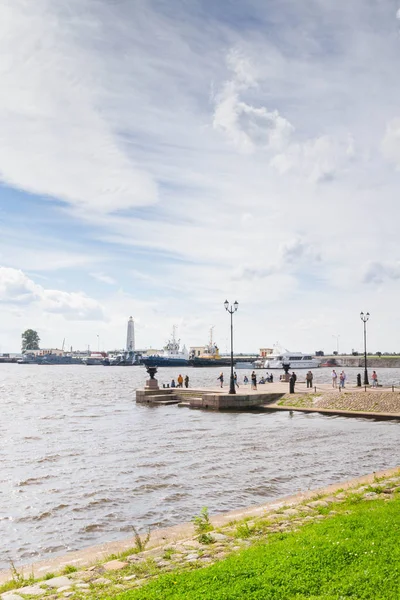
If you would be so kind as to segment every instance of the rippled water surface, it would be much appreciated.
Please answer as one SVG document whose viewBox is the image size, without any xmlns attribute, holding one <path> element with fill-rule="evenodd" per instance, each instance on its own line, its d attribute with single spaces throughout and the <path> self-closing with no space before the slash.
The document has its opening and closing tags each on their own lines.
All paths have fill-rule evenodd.
<svg viewBox="0 0 400 600">
<path fill-rule="evenodd" d="M 220 413 L 193 411 L 175 406 L 152 407 L 135 404 L 135 389 L 142 386 L 146 375 L 142 367 L 123 368 L 0 364 L 0 400 L 1 404 L 0 435 L 0 568 L 8 567 L 10 558 L 20 564 L 130 535 L 132 524 L 142 530 L 149 526 L 168 526 L 188 520 L 204 506 L 214 513 L 265 502 L 270 499 L 378 470 L 399 464 L 399 424 L 391 421 L 376 421 L 294 413 Z M 186 369 L 193 385 L 216 385 L 216 369 Z M 399 370 L 387 370 L 379 375 L 389 383 L 399 381 Z M 178 373 L 160 368 L 159 380 L 167 382 Z M 319 370 L 315 380 L 329 379 L 330 370 Z M 350 380 L 360 369 L 346 369 Z"/>
</svg>

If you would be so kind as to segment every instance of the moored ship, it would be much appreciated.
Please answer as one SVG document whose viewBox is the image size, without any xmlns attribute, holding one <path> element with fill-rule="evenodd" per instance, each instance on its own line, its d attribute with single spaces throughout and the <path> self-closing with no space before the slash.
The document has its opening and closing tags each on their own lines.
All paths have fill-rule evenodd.
<svg viewBox="0 0 400 600">
<path fill-rule="evenodd" d="M 167 367 L 189 366 L 189 353 L 184 345 L 181 351 L 180 346 L 180 340 L 176 338 L 176 327 L 174 326 L 171 338 L 164 347 L 162 351 L 153 355 L 142 356 L 141 363 L 148 367 L 148 366 Z"/>
<path fill-rule="evenodd" d="M 265 360 L 264 367 L 266 369 L 283 369 L 283 365 L 290 364 L 290 370 L 299 369 L 310 369 L 319 367 L 320 362 L 310 354 L 306 354 L 299 352 L 292 352 L 286 349 L 284 350 L 278 348 L 280 347 L 274 346 L 275 352 Z"/>
<path fill-rule="evenodd" d="M 197 367 L 208 367 L 217 366 L 219 367 L 230 366 L 232 360 L 228 357 L 221 357 L 218 346 L 213 341 L 213 327 L 211 327 L 210 332 L 210 338 L 209 343 L 202 349 L 204 350 L 197 355 L 192 351 L 189 357 L 189 362 L 190 366 Z"/>
</svg>

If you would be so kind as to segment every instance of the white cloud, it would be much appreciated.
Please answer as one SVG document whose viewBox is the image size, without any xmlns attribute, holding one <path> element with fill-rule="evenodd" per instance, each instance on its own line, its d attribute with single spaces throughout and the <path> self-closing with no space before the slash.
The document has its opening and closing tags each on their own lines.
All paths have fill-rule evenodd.
<svg viewBox="0 0 400 600">
<path fill-rule="evenodd" d="M 101 272 L 93 272 L 89 274 L 92 278 L 102 283 L 104 283 L 108 285 L 114 285 L 116 284 L 116 280 L 110 276 Z"/>
<path fill-rule="evenodd" d="M 288 146 L 283 153 L 275 155 L 269 164 L 283 175 L 291 171 L 307 177 L 311 182 L 315 183 L 332 180 L 339 173 L 345 171 L 355 154 L 353 136 L 335 136 L 326 135 L 315 139 L 308 140 L 303 143 L 293 143 Z"/>
<path fill-rule="evenodd" d="M 260 267 L 260 258 L 255 259 L 252 265 L 242 265 L 235 269 L 233 279 L 239 281 L 262 279 L 274 277 L 280 274 L 293 276 L 296 270 L 305 268 L 310 273 L 316 265 L 318 266 L 321 260 L 321 256 L 310 243 L 301 238 L 297 237 L 286 242 L 279 247 L 276 253 L 276 262 L 274 263 L 263 257 L 264 264 Z"/>
<path fill-rule="evenodd" d="M 400 280 L 400 261 L 395 262 L 391 262 L 385 261 L 386 262 L 371 261 L 365 266 L 362 278 L 364 283 L 375 284 L 381 284 L 387 280 Z"/>
<path fill-rule="evenodd" d="M 396 19 L 400 20 L 400 8 L 399 8 L 396 13 Z"/>
<path fill-rule="evenodd" d="M 157 198 L 157 188 L 151 177 L 126 152 L 119 133 L 98 107 L 99 95 L 104 91 L 92 49 L 79 34 L 78 22 L 68 21 L 59 14 L 56 6 L 47 0 L 38 0 L 31 4 L 21 0 L 5 0 L 0 6 L 0 46 L 1 64 L 0 118 L 2 125 L 0 135 L 0 177 L 5 183 L 30 192 L 54 197 L 81 208 L 106 212 L 154 203 Z M 92 14 L 93 29 L 101 25 Z M 79 13 L 80 3 L 75 3 L 75 11 Z"/>
<path fill-rule="evenodd" d="M 255 76 L 252 72 L 251 64 L 236 52 L 231 51 L 228 55 L 227 60 L 229 67 L 234 73 L 234 77 L 224 83 L 221 92 L 215 97 L 215 109 L 213 119 L 213 125 L 214 129 L 222 131 L 238 150 L 248 153 L 253 152 L 258 148 L 270 148 L 278 150 L 287 143 L 294 130 L 290 122 L 280 115 L 277 110 L 270 111 L 264 106 L 254 107 L 240 99 L 240 94 L 256 85 Z"/>
<path fill-rule="evenodd" d="M 387 160 L 395 164 L 398 169 L 400 168 L 400 117 L 392 120 L 387 124 L 386 131 L 384 137 L 382 141 L 382 150 L 383 154 Z"/>
<path fill-rule="evenodd" d="M 0 267 L 0 302 L 12 302 L 19 303 L 30 302 L 38 300 L 41 288 L 31 280 L 20 270 L 14 269 L 12 268 Z"/>
<path fill-rule="evenodd" d="M 270 156 L 270 164 L 281 176 L 292 171 L 314 183 L 330 180 L 345 169 L 355 154 L 354 138 L 350 134 L 338 136 L 326 134 L 300 142 L 295 139 L 295 128 L 291 122 L 280 114 L 277 109 L 269 110 L 264 106 L 255 107 L 242 99 L 243 94 L 257 86 L 257 71 L 252 66 L 249 60 L 244 59 L 239 53 L 230 51 L 226 60 L 234 76 L 223 84 L 221 92 L 216 95 L 213 122 L 214 129 L 223 132 L 233 145 L 241 152 L 251 154 L 258 150 L 268 152 Z"/>
<path fill-rule="evenodd" d="M 228 327 L 222 303 L 226 297 L 240 301 L 236 339 L 240 348 L 254 349 L 278 339 L 291 348 L 319 347 L 333 333 L 343 333 L 343 345 L 351 348 L 358 334 L 360 296 L 380 324 L 372 335 L 395 339 L 394 328 L 383 324 L 400 290 L 400 280 L 388 276 L 388 255 L 393 266 L 398 259 L 397 175 L 378 153 L 386 122 L 390 123 L 387 145 L 390 163 L 400 164 L 395 121 L 400 84 L 395 76 L 399 53 L 398 33 L 393 25 L 393 9 L 384 2 L 367 3 L 355 0 L 336 10 L 324 0 L 309 4 L 289 0 L 277 5 L 256 0 L 238 4 L 226 19 L 227 0 L 203 16 L 196 3 L 71 0 L 67 2 L 4 0 L 0 8 L 0 119 L 0 175 L 6 184 L 48 196 L 45 210 L 42 199 L 1 189 L 1 264 L 23 270 L 4 285 L 16 300 L 1 307 L 1 332 L 14 328 L 8 339 L 18 341 L 23 324 L 40 327 L 47 345 L 64 336 L 67 315 L 95 315 L 100 304 L 110 321 L 68 321 L 69 344 L 96 344 L 97 335 L 112 347 L 124 343 L 127 319 L 131 313 L 139 320 L 140 345 L 158 347 L 170 333 L 171 320 L 182 323 L 181 338 L 188 344 L 206 339 L 209 324 L 215 324 L 218 341 Z M 374 270 L 378 285 L 363 283 L 363 263 L 369 259 L 385 266 Z M 2 238 L 19 211 L 28 232 L 37 230 L 36 241 L 21 230 Z M 115 278 L 116 288 L 94 285 L 93 274 L 109 284 Z M 299 333 L 287 323 L 310 323 Z M 123 207 L 136 208 L 116 215 L 112 212 Z M 383 310 L 382 296 L 391 290 Z M 217 90 L 210 102 L 210 88 Z"/>
<path fill-rule="evenodd" d="M 104 319 L 104 314 L 102 306 L 95 300 L 82 293 L 72 292 L 66 292 L 59 290 L 46 289 L 29 278 L 20 270 L 4 267 L 0 267 L 0 303 L 11 304 L 17 303 L 28 304 L 35 303 L 45 312 L 62 314 L 66 319 L 77 320 L 100 320 Z"/>
</svg>

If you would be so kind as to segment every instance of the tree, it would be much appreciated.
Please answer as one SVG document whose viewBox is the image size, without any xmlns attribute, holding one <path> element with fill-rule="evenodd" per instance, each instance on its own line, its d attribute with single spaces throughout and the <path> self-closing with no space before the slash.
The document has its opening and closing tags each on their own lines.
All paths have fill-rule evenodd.
<svg viewBox="0 0 400 600">
<path fill-rule="evenodd" d="M 22 335 L 22 352 L 29 350 L 38 350 L 39 346 L 40 338 L 36 330 L 28 329 Z"/>
</svg>

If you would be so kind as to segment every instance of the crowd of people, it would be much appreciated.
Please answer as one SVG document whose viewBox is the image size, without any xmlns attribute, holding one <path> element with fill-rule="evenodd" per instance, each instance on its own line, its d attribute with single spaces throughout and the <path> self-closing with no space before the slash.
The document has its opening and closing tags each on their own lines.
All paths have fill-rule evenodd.
<svg viewBox="0 0 400 600">
<path fill-rule="evenodd" d="M 180 373 L 177 378 L 177 379 L 176 383 L 174 378 L 173 378 L 170 385 L 171 388 L 182 388 L 184 384 L 185 388 L 189 388 L 189 377 L 187 374 L 183 379 L 183 377 Z"/>
<path fill-rule="evenodd" d="M 246 373 L 243 378 L 243 384 L 247 385 L 250 383 L 253 390 L 257 389 L 257 385 L 269 383 L 273 383 L 274 379 L 272 373 L 268 374 L 268 372 L 257 381 L 257 373 L 253 370 L 250 376 L 250 381 Z M 345 388 L 346 381 L 347 377 L 343 369 L 339 375 L 334 368 L 331 375 L 333 389 L 334 388 L 338 388 L 338 379 L 340 388 Z M 187 375 L 183 376 L 179 374 L 176 381 L 173 378 L 170 385 L 171 388 L 176 388 L 189 387 L 189 376 Z M 313 388 L 313 373 L 309 370 L 306 375 L 306 380 L 307 388 Z M 378 387 L 378 377 L 376 371 L 373 371 L 371 378 L 372 380 L 372 387 Z M 224 382 L 224 373 L 222 371 L 217 378 L 220 384 L 220 387 L 223 388 Z M 295 372 L 291 372 L 290 379 L 294 385 L 297 379 Z M 239 388 L 238 376 L 235 370 L 234 375 L 234 382 L 236 387 Z"/>
<path fill-rule="evenodd" d="M 257 373 L 253 370 L 250 376 L 250 380 L 247 375 L 244 375 L 243 380 L 243 384 L 246 385 L 251 384 L 252 389 L 257 389 L 257 385 L 262 385 L 268 383 L 273 383 L 273 374 L 266 373 L 266 376 L 261 376 L 259 380 L 257 380 Z M 217 379 L 220 383 L 220 387 L 223 388 L 224 379 L 224 375 L 222 371 Z M 234 371 L 234 379 L 235 387 L 239 388 L 238 376 L 236 371 Z"/>
</svg>

